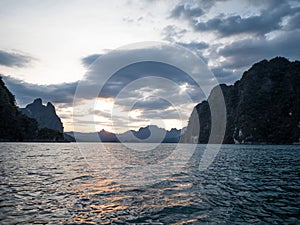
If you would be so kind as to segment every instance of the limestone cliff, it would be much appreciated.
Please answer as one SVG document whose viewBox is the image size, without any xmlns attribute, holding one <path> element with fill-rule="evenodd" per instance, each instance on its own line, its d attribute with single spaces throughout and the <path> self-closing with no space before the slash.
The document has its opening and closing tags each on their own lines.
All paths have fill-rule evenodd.
<svg viewBox="0 0 300 225">
<path fill-rule="evenodd" d="M 21 108 L 20 111 L 24 114 L 31 118 L 33 118 L 37 120 L 39 128 L 47 128 L 55 130 L 61 133 L 63 133 L 63 125 L 60 119 L 57 115 L 55 109 L 55 107 L 51 104 L 53 103 L 48 102 L 46 106 L 42 104 L 42 100 L 40 98 L 36 99 L 35 99 L 33 103 L 29 104 L 24 108 Z"/>
<path fill-rule="evenodd" d="M 224 99 L 226 104 L 227 124 L 223 143 L 257 143 L 280 144 L 289 144 L 299 142 L 300 132 L 300 61 L 291 62 L 283 57 L 277 57 L 269 61 L 265 60 L 253 65 L 249 70 L 245 72 L 240 80 L 229 86 L 223 84 L 219 86 L 223 90 Z M 182 142 L 189 142 L 207 143 L 210 134 L 211 124 L 211 117 L 210 107 L 207 101 L 203 101 L 194 108 L 188 124 L 187 130 L 182 138 Z"/>
</svg>

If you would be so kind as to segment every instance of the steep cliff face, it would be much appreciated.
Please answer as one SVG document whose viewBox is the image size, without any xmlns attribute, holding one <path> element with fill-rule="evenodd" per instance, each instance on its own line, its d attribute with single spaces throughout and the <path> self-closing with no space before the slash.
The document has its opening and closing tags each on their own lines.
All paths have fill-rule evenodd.
<svg viewBox="0 0 300 225">
<path fill-rule="evenodd" d="M 291 62 L 281 57 L 277 57 L 269 61 L 264 60 L 254 65 L 247 71 L 243 74 L 242 78 L 233 85 L 229 86 L 222 84 L 221 87 L 226 105 L 227 117 L 227 124 L 223 143 L 259 143 L 282 144 L 287 144 L 299 142 L 300 132 L 300 61 Z M 207 143 L 211 128 L 210 107 L 206 100 L 196 106 L 190 118 L 186 132 L 182 138 L 182 142 L 193 142 L 196 138 L 198 143 Z"/>
<path fill-rule="evenodd" d="M 49 101 L 45 107 L 42 103 L 42 101 L 39 97 L 38 99 L 35 99 L 33 103 L 27 105 L 25 108 L 21 108 L 20 111 L 27 116 L 31 118 L 33 118 L 37 120 L 39 128 L 47 128 L 55 130 L 61 133 L 63 133 L 63 125 L 60 119 L 57 115 L 54 107 Z"/>
<path fill-rule="evenodd" d="M 7 88 L 2 80 L 0 76 L 0 141 L 21 141 L 26 140 L 37 137 L 38 131 L 37 122 L 33 119 L 31 119 L 24 115 L 19 112 L 16 107 L 15 98 L 12 94 Z"/>
</svg>

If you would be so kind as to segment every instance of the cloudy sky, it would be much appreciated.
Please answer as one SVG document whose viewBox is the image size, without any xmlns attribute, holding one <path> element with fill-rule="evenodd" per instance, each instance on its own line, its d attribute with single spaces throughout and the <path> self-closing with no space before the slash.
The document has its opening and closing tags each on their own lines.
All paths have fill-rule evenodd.
<svg viewBox="0 0 300 225">
<path fill-rule="evenodd" d="M 72 116 L 74 96 L 78 83 L 83 80 L 99 84 L 99 79 L 95 79 L 94 72 L 101 73 L 96 67 L 91 66 L 95 60 L 99 61 L 113 50 L 133 43 L 149 41 L 162 41 L 184 47 L 200 57 L 207 65 L 216 78 L 217 82 L 230 84 L 241 77 L 243 72 L 254 63 L 264 59 L 270 59 L 276 56 L 284 56 L 291 60 L 300 60 L 300 1 L 267 0 L 173 1 L 139 0 L 115 1 L 79 0 L 69 1 L 47 0 L 26 0 L 22 1 L 12 0 L 0 0 L 0 72 L 6 84 L 16 97 L 18 104 L 22 107 L 39 97 L 45 102 L 50 101 L 56 106 L 58 115 L 62 118 L 66 131 L 74 130 Z M 73 117 L 79 131 L 92 131 L 104 128 L 108 130 L 119 132 L 129 129 L 135 129 L 152 123 L 168 128 L 185 126 L 193 105 L 205 98 L 205 94 L 185 72 L 173 66 L 157 62 L 142 62 L 123 68 L 108 80 L 100 94 L 96 96 L 80 96 L 81 114 Z M 146 56 L 151 49 L 127 49 L 122 52 L 125 58 L 128 54 Z M 166 57 L 180 60 L 180 55 L 169 52 Z M 186 101 L 187 94 L 191 101 Z M 211 81 L 203 79 L 207 84 Z M 178 113 L 178 108 L 184 109 Z"/>
</svg>

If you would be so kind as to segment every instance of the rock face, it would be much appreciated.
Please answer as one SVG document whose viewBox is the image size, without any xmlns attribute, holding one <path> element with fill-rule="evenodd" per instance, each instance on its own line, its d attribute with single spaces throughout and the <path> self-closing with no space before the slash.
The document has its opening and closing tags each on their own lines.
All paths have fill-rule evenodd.
<svg viewBox="0 0 300 225">
<path fill-rule="evenodd" d="M 300 61 L 291 62 L 281 57 L 277 57 L 269 61 L 265 60 L 253 65 L 249 70 L 245 72 L 240 80 L 229 86 L 223 84 L 219 86 L 223 92 L 227 114 L 227 124 L 223 143 L 248 143 L 287 144 L 298 143 L 300 138 Z M 208 143 L 211 126 L 211 113 L 208 101 L 204 101 L 195 107 L 191 115 L 186 132 L 182 137 L 182 142 L 192 143 L 190 142 Z M 209 97 L 213 94 L 213 89 Z"/>
<path fill-rule="evenodd" d="M 57 115 L 54 107 L 49 101 L 45 107 L 42 103 L 42 101 L 39 97 L 38 99 L 35 99 L 33 103 L 29 104 L 24 108 L 20 108 L 20 111 L 27 116 L 31 118 L 33 118 L 37 120 L 39 128 L 47 128 L 58 131 L 58 132 L 63 133 L 63 125 L 60 119 Z"/>
<path fill-rule="evenodd" d="M 7 88 L 2 80 L 0 76 L 0 141 L 19 141 L 28 140 L 34 138 L 38 136 L 38 126 L 36 121 L 20 113 L 17 109 L 15 98 L 12 94 Z"/>
</svg>

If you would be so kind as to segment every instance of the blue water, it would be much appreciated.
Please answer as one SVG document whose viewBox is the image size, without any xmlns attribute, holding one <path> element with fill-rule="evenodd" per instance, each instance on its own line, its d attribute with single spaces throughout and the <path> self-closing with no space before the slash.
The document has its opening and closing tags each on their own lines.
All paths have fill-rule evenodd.
<svg viewBox="0 0 300 225">
<path fill-rule="evenodd" d="M 100 163 L 88 164 L 90 158 L 96 159 L 103 158 L 101 151 L 90 151 L 88 157 L 83 150 L 95 149 L 96 144 L 85 144 L 78 148 L 76 144 L 44 143 L 0 143 L 0 224 L 300 224 L 300 146 L 270 146 L 224 145 L 218 153 L 212 164 L 205 171 L 199 171 L 199 160 L 203 154 L 203 146 L 199 145 L 190 160 L 179 164 L 180 160 L 169 162 L 165 172 L 162 168 L 152 173 L 146 173 L 144 178 L 140 179 L 141 171 L 133 170 L 131 165 L 137 165 L 143 168 L 154 167 L 158 163 L 169 157 L 175 145 L 164 144 L 157 147 L 155 151 L 145 151 L 136 155 L 128 153 L 128 149 L 120 144 L 105 144 L 106 148 L 110 149 L 116 158 L 129 166 L 116 165 L 110 161 L 103 165 L 106 159 Z M 131 177 L 135 179 L 135 171 L 137 179 L 131 180 L 121 176 L 128 176 L 128 170 Z M 153 178 L 150 183 L 143 185 L 149 178 Z"/>
</svg>

